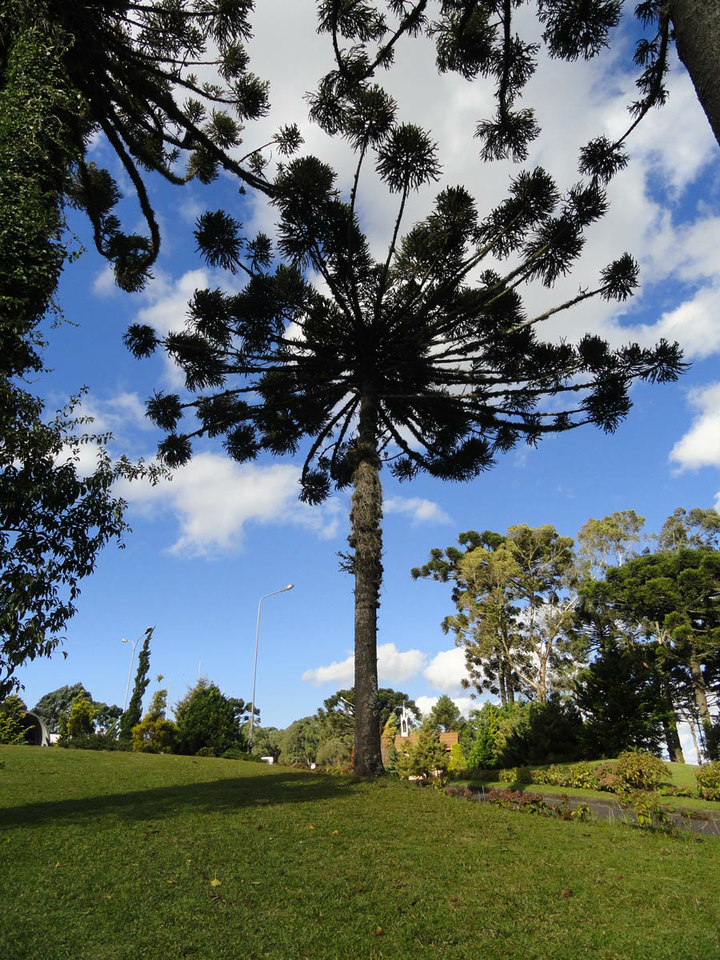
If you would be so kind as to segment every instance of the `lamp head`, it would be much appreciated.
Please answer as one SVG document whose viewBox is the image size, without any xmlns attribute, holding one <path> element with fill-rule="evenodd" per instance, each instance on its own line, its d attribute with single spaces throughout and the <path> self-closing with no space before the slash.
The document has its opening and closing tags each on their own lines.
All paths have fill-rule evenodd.
<svg viewBox="0 0 720 960">
<path fill-rule="evenodd" d="M 281 592 L 284 592 L 290 590 L 294 588 L 294 585 L 295 584 L 291 583 L 281 589 Z"/>
</svg>

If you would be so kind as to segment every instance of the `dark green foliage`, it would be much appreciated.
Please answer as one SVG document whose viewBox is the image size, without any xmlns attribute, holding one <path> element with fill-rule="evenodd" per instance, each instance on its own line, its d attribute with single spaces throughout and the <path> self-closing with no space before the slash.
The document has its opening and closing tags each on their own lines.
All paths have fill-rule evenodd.
<svg viewBox="0 0 720 960">
<path fill-rule="evenodd" d="M 127 742 L 131 741 L 133 727 L 140 723 L 142 711 L 142 702 L 145 691 L 150 682 L 149 674 L 150 662 L 150 642 L 153 632 L 153 628 L 147 629 L 138 659 L 138 665 L 132 695 L 125 711 L 120 719 L 119 732 L 119 739 Z"/>
<path fill-rule="evenodd" d="M 242 726 L 247 719 L 248 707 L 243 700 L 226 697 L 214 683 L 202 678 L 198 682 L 175 707 L 175 717 L 177 728 L 177 748 L 179 752 L 194 755 L 219 755 L 231 748 L 242 748 L 246 745 Z"/>
<path fill-rule="evenodd" d="M 333 733 L 342 737 L 349 734 L 351 738 L 354 731 L 355 692 L 353 688 L 338 691 L 330 697 L 323 701 L 323 708 L 319 709 L 317 715 Z M 395 717 L 398 724 L 403 706 L 416 720 L 420 720 L 420 713 L 414 701 L 409 698 L 407 694 L 390 688 L 378 688 L 377 695 L 379 721 L 382 728 L 386 725 L 391 716 Z"/>
<path fill-rule="evenodd" d="M 581 750 L 580 741 L 582 730 L 582 721 L 574 705 L 553 694 L 546 703 L 535 702 L 516 704 L 505 708 L 506 714 L 500 721 L 493 748 L 496 764 L 502 766 L 512 765 L 525 766 L 532 764 L 566 762 L 579 758 Z"/>
<path fill-rule="evenodd" d="M 638 643 L 654 638 L 654 660 L 665 691 L 665 706 L 668 698 L 699 719 L 705 754 L 708 759 L 716 759 L 718 747 L 715 737 L 715 726 L 709 705 L 709 695 L 720 687 L 720 607 L 716 599 L 720 593 L 720 554 L 710 549 L 683 549 L 639 557 L 619 567 L 608 570 L 604 581 L 589 584 L 585 589 L 585 602 L 591 616 L 602 617 L 606 622 L 618 624 Z"/>
<path fill-rule="evenodd" d="M 71 686 L 66 685 L 44 695 L 31 710 L 44 721 L 50 733 L 57 733 L 60 715 L 67 712 L 75 699 L 81 697 L 92 701 L 92 696 L 82 683 L 76 683 Z"/>
<path fill-rule="evenodd" d="M 314 717 L 305 717 L 294 722 L 280 735 L 280 761 L 287 764 L 309 766 L 316 762 L 317 752 L 323 738 L 322 724 Z"/>
<path fill-rule="evenodd" d="M 344 740 L 337 738 L 322 741 L 318 749 L 316 755 L 316 762 L 318 766 L 337 767 L 348 764 L 351 757 L 351 746 Z"/>
<path fill-rule="evenodd" d="M 103 438 L 93 438 L 80 432 L 71 406 L 46 422 L 41 402 L 0 375 L 0 696 L 18 684 L 13 675 L 17 667 L 39 656 L 49 656 L 62 641 L 66 621 L 75 613 L 80 581 L 93 571 L 98 553 L 112 539 L 119 539 L 127 528 L 123 519 L 124 502 L 113 496 L 113 484 L 126 466 L 114 467 L 102 444 Z M 82 445 L 99 440 L 96 470 L 87 477 L 76 472 Z"/>
<path fill-rule="evenodd" d="M 613 757 L 630 748 L 656 752 L 664 741 L 664 724 L 669 721 L 660 683 L 658 657 L 653 647 L 613 640 L 606 640 L 592 663 L 579 674 L 574 694 L 575 702 L 585 718 L 583 735 L 584 753 L 590 757 Z"/>
<path fill-rule="evenodd" d="M 555 763 L 576 760 L 581 754 L 582 720 L 574 705 L 554 694 L 545 703 L 531 702 L 518 702 L 501 707 L 488 703 L 479 711 L 473 711 L 461 737 L 461 742 L 470 769 L 485 769 L 495 767 L 525 767 L 531 764 Z"/>
<path fill-rule="evenodd" d="M 438 700 L 431 710 L 429 718 L 441 732 L 457 731 L 461 725 L 461 720 L 460 711 L 454 702 L 447 694 L 443 694 Z"/>
<path fill-rule="evenodd" d="M 280 745 L 281 735 L 281 731 L 274 727 L 263 727 L 256 723 L 253 729 L 253 745 L 252 756 L 259 757 L 271 756 L 276 761 L 279 759 L 281 750 Z"/>
</svg>

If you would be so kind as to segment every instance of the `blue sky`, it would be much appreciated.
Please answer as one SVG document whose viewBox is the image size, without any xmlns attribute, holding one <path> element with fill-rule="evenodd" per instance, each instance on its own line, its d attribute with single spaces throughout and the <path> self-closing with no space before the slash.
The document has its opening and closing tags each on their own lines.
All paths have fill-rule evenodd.
<svg viewBox="0 0 720 960">
<path fill-rule="evenodd" d="M 632 414 L 613 437 L 589 428 L 509 453 L 489 472 L 465 486 L 423 478 L 403 486 L 385 476 L 384 575 L 379 638 L 380 683 L 403 690 L 426 706 L 445 691 L 468 709 L 467 692 L 461 691 L 462 655 L 438 626 L 452 608 L 447 586 L 411 580 L 409 573 L 435 546 L 446 547 L 464 530 L 553 523 L 564 535 L 574 535 L 586 520 L 630 507 L 647 517 L 647 532 L 656 531 L 674 507 L 717 506 L 720 498 L 720 317 L 719 152 L 683 69 L 673 65 L 670 103 L 645 121 L 630 142 L 631 164 L 611 185 L 611 212 L 590 234 L 583 259 L 571 277 L 551 291 L 533 287 L 524 294 L 536 313 L 595 281 L 601 268 L 627 249 L 641 262 L 641 294 L 627 305 L 595 303 L 555 320 L 544 333 L 555 338 L 598 332 L 616 345 L 633 340 L 650 345 L 662 336 L 680 341 L 693 368 L 676 385 L 636 387 Z M 352 681 L 353 582 L 338 569 L 337 552 L 346 549 L 348 498 L 344 493 L 313 509 L 297 502 L 299 460 L 265 458 L 241 467 L 226 459 L 218 442 L 198 444 L 194 461 L 158 488 L 135 483 L 123 489 L 131 525 L 124 551 L 108 546 L 85 585 L 61 655 L 32 663 L 20 673 L 28 705 L 59 685 L 81 681 L 97 699 L 122 704 L 131 652 L 121 638 L 135 639 L 153 624 L 151 674 L 163 674 L 176 700 L 202 671 L 231 695 L 250 698 L 257 600 L 292 581 L 296 588 L 263 604 L 257 696 L 264 723 L 282 726 L 315 711 L 325 698 Z M 86 222 L 73 215 L 69 224 L 85 252 L 63 275 L 59 300 L 68 322 L 48 329 L 47 365 L 54 371 L 36 384 L 54 408 L 85 384 L 89 389 L 82 409 L 96 418 L 95 428 L 113 431 L 112 453 L 151 457 L 158 435 L 143 415 L 143 404 L 154 388 L 177 389 L 177 372 L 160 357 L 138 363 L 124 348 L 120 338 L 132 320 L 150 323 L 163 332 L 182 327 L 186 302 L 197 287 L 238 284 L 238 279 L 207 269 L 194 251 L 193 221 L 205 209 L 225 208 L 252 228 L 272 232 L 272 213 L 254 197 L 241 198 L 226 176 L 210 187 L 173 188 L 151 178 L 151 196 L 159 215 L 164 244 L 153 281 L 142 294 L 121 294 L 94 249 Z M 419 42 L 402 55 L 386 86 L 398 98 L 401 118 L 430 128 L 440 145 L 444 181 L 412 199 L 406 226 L 425 214 L 437 188 L 465 182 L 484 212 L 503 198 L 513 164 L 480 165 L 474 123 L 490 113 L 491 87 L 435 75 L 431 51 Z M 624 107 L 633 97 L 629 39 L 621 36 L 614 48 L 592 65 L 543 62 L 526 92 L 544 129 L 525 167 L 541 163 L 564 188 L 574 183 L 578 149 L 598 133 L 618 134 L 628 119 Z M 259 7 L 252 68 L 271 81 L 272 115 L 246 132 L 245 153 L 283 123 L 300 121 L 307 151 L 334 164 L 343 190 L 350 184 L 351 155 L 306 123 L 302 94 L 313 86 L 327 62 L 327 39 L 315 36 L 311 0 L 275 0 Z M 361 188 L 359 213 L 375 253 L 381 255 L 395 208 L 372 176 Z M 92 158 L 110 167 L 127 196 L 120 207 L 126 226 L 139 225 L 139 212 L 128 181 L 100 140 Z"/>
</svg>

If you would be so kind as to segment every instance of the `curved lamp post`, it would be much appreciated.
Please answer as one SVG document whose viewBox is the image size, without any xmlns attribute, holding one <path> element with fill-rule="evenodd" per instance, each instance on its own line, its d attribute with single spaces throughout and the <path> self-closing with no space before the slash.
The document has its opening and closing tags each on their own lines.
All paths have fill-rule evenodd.
<svg viewBox="0 0 720 960">
<path fill-rule="evenodd" d="M 256 684 L 256 679 L 258 652 L 258 647 L 260 626 L 261 608 L 263 600 L 283 592 L 293 589 L 294 585 L 291 583 L 282 588 L 260 598 L 258 608 L 255 649 L 251 709 L 249 734 L 248 743 L 248 752 L 252 753 L 253 739 L 254 711 Z"/>
<path fill-rule="evenodd" d="M 132 644 L 132 650 L 130 666 L 129 670 L 124 703 L 123 712 L 126 712 L 129 692 L 129 687 L 132 674 L 132 670 L 134 659 L 135 650 L 138 643 L 148 635 L 155 628 L 149 627 L 144 633 L 133 642 L 123 637 L 120 642 Z"/>
</svg>

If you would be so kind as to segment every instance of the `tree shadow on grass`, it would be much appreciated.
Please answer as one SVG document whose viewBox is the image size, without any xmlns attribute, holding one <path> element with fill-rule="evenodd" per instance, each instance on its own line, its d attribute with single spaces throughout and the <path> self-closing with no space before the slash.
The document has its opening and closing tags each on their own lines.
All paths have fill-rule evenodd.
<svg viewBox="0 0 720 960">
<path fill-rule="evenodd" d="M 24 828 L 110 817 L 127 822 L 154 820 L 176 815 L 190 808 L 197 813 L 239 810 L 268 805 L 304 803 L 346 796 L 357 783 L 351 779 L 296 772 L 278 772 L 265 776 L 237 776 L 207 782 L 155 787 L 135 791 L 25 804 L 0 810 L 0 829 L 19 827 Z"/>
</svg>

